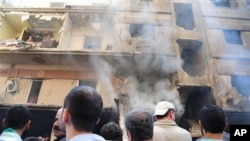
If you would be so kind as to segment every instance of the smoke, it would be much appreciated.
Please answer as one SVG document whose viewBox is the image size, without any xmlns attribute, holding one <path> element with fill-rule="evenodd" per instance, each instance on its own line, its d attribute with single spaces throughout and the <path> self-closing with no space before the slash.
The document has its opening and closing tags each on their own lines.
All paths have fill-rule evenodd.
<svg viewBox="0 0 250 141">
<path fill-rule="evenodd" d="M 107 62 L 101 59 L 100 57 L 96 56 L 90 56 L 90 62 L 93 66 L 97 75 L 97 78 L 103 87 L 105 87 L 105 92 L 103 91 L 101 91 L 102 95 L 104 95 L 106 96 L 102 98 L 109 98 L 109 100 L 106 100 L 112 103 L 111 105 L 114 106 L 112 102 L 114 102 L 113 100 L 117 98 L 117 96 L 113 87 L 112 80 L 113 75 L 114 77 L 114 71 L 115 71 L 113 67 Z"/>
<path fill-rule="evenodd" d="M 130 62 L 129 62 L 122 58 L 118 58 L 121 60 L 119 62 L 120 66 L 129 66 L 122 68 L 128 71 L 122 73 L 120 72 L 118 73 L 116 68 L 106 61 L 96 56 L 91 56 L 90 61 L 92 63 L 97 74 L 98 79 L 106 90 L 105 91 L 101 91 L 102 95 L 105 95 L 105 99 L 110 99 L 108 101 L 113 101 L 114 98 L 119 98 L 120 94 L 126 94 L 129 98 L 129 106 L 132 108 L 141 107 L 149 109 L 153 114 L 156 103 L 160 102 L 165 100 L 171 102 L 175 105 L 177 113 L 183 113 L 183 105 L 181 104 L 179 94 L 175 87 L 173 89 L 173 85 L 170 79 L 166 78 L 160 78 L 153 72 L 151 76 L 143 75 L 143 69 L 148 70 L 155 66 L 153 66 L 145 65 L 141 71 L 142 75 L 139 77 L 143 77 L 139 80 L 137 72 L 131 68 Z M 117 85 L 115 87 L 112 81 L 115 76 L 117 79 L 122 78 L 121 82 Z M 170 62 L 166 62 L 166 64 L 162 64 L 162 71 L 168 70 Z M 171 73 L 173 69 L 169 69 Z M 127 72 L 130 71 L 127 69 L 131 69 L 131 72 Z"/>
<path fill-rule="evenodd" d="M 183 108 L 179 100 L 179 95 L 176 89 L 169 89 L 171 86 L 171 84 L 169 80 L 167 79 L 162 79 L 153 84 L 152 85 L 150 81 L 142 82 L 142 83 L 138 81 L 139 80 L 134 77 L 129 77 L 128 79 L 128 83 L 129 83 L 127 87 L 127 91 L 130 98 L 130 103 L 132 108 L 139 107 L 147 108 L 148 109 L 152 110 L 153 113 L 155 105 L 158 102 L 166 100 L 173 103 L 176 107 L 177 111 L 181 111 L 184 109 Z"/>
<path fill-rule="evenodd" d="M 101 89 L 100 93 L 105 93 L 105 98 L 109 97 L 109 101 L 113 101 L 114 98 L 120 98 L 121 94 L 126 94 L 129 98 L 130 108 L 141 107 L 149 109 L 152 113 L 156 104 L 161 101 L 166 100 L 173 103 L 176 107 L 177 111 L 182 112 L 183 110 L 183 105 L 181 104 L 179 94 L 177 90 L 174 86 L 175 85 L 173 80 L 176 74 L 176 71 L 180 69 L 182 60 L 176 56 L 173 43 L 174 38 L 173 35 L 174 31 L 169 25 L 168 21 L 169 15 L 165 14 L 159 14 L 157 15 L 143 11 L 152 10 L 157 10 L 154 5 L 144 3 L 141 6 L 140 12 L 117 15 L 115 26 L 106 20 L 100 21 L 98 25 L 102 25 L 98 32 L 103 31 L 108 34 L 107 29 L 111 29 L 110 31 L 115 31 L 114 36 L 116 42 L 113 51 L 116 53 L 120 53 L 124 55 L 117 55 L 108 60 L 101 57 L 93 56 L 89 58 L 91 63 L 94 67 L 98 78 L 104 86 L 106 90 Z M 103 42 L 106 42 L 106 39 L 112 37 L 108 35 L 103 38 Z M 134 22 L 128 24 L 126 20 Z M 116 78 L 117 83 L 112 82 Z M 113 17 L 107 15 L 105 17 Z M 125 1 L 119 1 L 122 3 Z M 156 18 L 158 15 L 159 19 Z M 112 30 L 113 28 L 117 29 Z"/>
<path fill-rule="evenodd" d="M 113 63 L 104 60 L 100 57 L 95 56 L 91 56 L 90 61 L 93 65 L 98 77 L 98 80 L 102 81 L 105 86 L 105 89 L 107 89 L 105 96 L 110 98 L 109 102 L 115 98 L 119 98 L 120 93 L 124 94 L 124 89 L 125 89 L 125 93 L 129 98 L 130 108 L 142 107 L 150 109 L 152 113 L 157 102 L 164 100 L 171 102 L 176 106 L 177 111 L 182 112 L 183 110 L 183 106 L 180 102 L 179 95 L 178 91 L 173 86 L 172 78 L 174 77 L 175 73 L 179 68 L 180 64 L 182 60 L 175 57 L 167 55 L 173 53 L 167 46 L 162 47 L 169 52 L 165 54 L 155 55 L 157 49 L 153 47 L 146 48 L 147 53 L 142 55 L 141 54 L 137 55 L 136 54 L 128 55 L 130 57 L 119 56 L 114 57 Z M 113 77 L 115 77 L 118 79 L 123 79 L 119 86 L 115 86 L 112 82 Z M 159 45 L 162 43 L 158 41 Z M 122 88 L 123 90 L 118 90 Z M 162 51 L 160 47 L 160 51 Z"/>
</svg>

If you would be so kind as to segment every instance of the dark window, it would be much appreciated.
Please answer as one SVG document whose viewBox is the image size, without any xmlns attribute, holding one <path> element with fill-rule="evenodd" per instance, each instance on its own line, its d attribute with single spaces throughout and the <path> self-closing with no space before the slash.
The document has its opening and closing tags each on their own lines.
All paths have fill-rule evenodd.
<svg viewBox="0 0 250 141">
<path fill-rule="evenodd" d="M 202 107 L 207 104 L 215 104 L 215 99 L 213 93 L 212 88 L 207 86 L 179 86 L 177 90 L 178 90 L 180 98 L 181 101 L 184 106 L 185 109 L 183 114 L 180 118 L 179 123 L 179 125 L 187 130 L 193 129 L 192 130 L 191 132 L 197 134 L 199 133 L 199 128 L 195 128 L 200 126 L 198 125 L 199 117 L 199 112 Z M 177 122 L 178 124 L 178 119 Z"/>
<path fill-rule="evenodd" d="M 131 24 L 129 28 L 129 31 L 131 35 L 131 37 L 142 37 L 144 39 L 149 39 L 153 40 L 154 38 L 155 32 L 154 34 L 155 30 L 155 26 L 154 25 L 138 24 Z"/>
<path fill-rule="evenodd" d="M 92 81 L 80 80 L 79 83 L 79 85 L 85 85 L 92 86 L 90 87 L 96 88 L 97 82 L 96 81 Z"/>
<path fill-rule="evenodd" d="M 194 19 L 193 15 L 192 6 L 191 4 L 181 3 L 174 3 L 174 7 L 176 22 L 177 25 L 184 28 L 184 29 L 191 30 L 195 27 Z"/>
<path fill-rule="evenodd" d="M 28 99 L 27 103 L 37 103 L 38 97 L 40 92 L 41 86 L 43 81 L 41 80 L 33 80 L 31 88 Z"/>
<path fill-rule="evenodd" d="M 231 82 L 232 86 L 236 88 L 239 93 L 243 96 L 249 98 L 250 96 L 250 91 L 249 87 L 250 81 L 250 76 L 246 76 L 232 75 L 231 78 Z"/>
<path fill-rule="evenodd" d="M 211 1 L 215 6 L 226 7 L 231 7 L 229 0 L 211 0 Z"/>
<path fill-rule="evenodd" d="M 200 76 L 204 75 L 206 67 L 206 63 L 204 57 L 203 51 L 202 42 L 197 40 L 181 39 L 179 39 L 175 42 L 177 42 L 180 48 L 181 58 L 182 58 L 184 62 L 182 66 L 183 70 L 188 74 L 191 76 Z"/>
<path fill-rule="evenodd" d="M 225 39 L 227 41 L 225 42 L 229 44 L 233 44 L 242 45 L 243 44 L 241 38 L 241 32 L 237 30 L 223 30 Z"/>
</svg>

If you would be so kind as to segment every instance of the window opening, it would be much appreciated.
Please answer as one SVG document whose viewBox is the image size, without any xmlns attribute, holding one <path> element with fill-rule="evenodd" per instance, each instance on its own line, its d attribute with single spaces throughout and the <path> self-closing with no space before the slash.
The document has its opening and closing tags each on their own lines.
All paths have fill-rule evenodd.
<svg viewBox="0 0 250 141">
<path fill-rule="evenodd" d="M 192 5 L 191 4 L 183 3 L 174 3 L 174 7 L 176 22 L 177 25 L 184 28 L 184 29 L 191 30 L 195 27 L 194 18 L 192 9 Z"/>
<path fill-rule="evenodd" d="M 31 88 L 28 99 L 27 103 L 35 103 L 36 105 L 40 91 L 42 84 L 43 80 L 33 80 Z"/>
<path fill-rule="evenodd" d="M 226 43 L 230 44 L 243 45 L 241 37 L 241 32 L 238 30 L 223 30 L 225 41 L 226 39 Z"/>
</svg>

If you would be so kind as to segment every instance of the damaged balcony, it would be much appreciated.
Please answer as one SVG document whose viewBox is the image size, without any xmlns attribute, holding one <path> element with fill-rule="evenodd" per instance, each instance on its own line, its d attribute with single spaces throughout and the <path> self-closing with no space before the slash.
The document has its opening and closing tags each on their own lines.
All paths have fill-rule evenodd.
<svg viewBox="0 0 250 141">
<path fill-rule="evenodd" d="M 62 32 L 62 27 L 64 23 L 64 15 L 60 14 L 39 14 L 37 13 L 35 14 L 23 12 L 9 12 L 7 13 L 3 13 L 1 17 L 1 30 L 0 39 L 1 43 L 0 46 L 1 50 L 9 50 L 12 52 L 20 50 L 38 49 L 49 48 L 60 48 L 61 44 L 63 44 L 63 41 L 61 39 L 62 35 L 61 30 Z"/>
</svg>

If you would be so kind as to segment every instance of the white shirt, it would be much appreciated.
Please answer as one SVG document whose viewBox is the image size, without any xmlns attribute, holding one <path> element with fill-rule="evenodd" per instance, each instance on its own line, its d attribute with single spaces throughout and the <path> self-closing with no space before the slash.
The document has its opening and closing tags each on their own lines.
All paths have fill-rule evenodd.
<svg viewBox="0 0 250 141">
<path fill-rule="evenodd" d="M 78 135 L 74 137 L 71 139 L 69 140 L 72 141 L 104 141 L 106 140 L 102 137 L 96 134 L 95 134 L 89 133 L 91 134 L 84 134 Z"/>
</svg>

